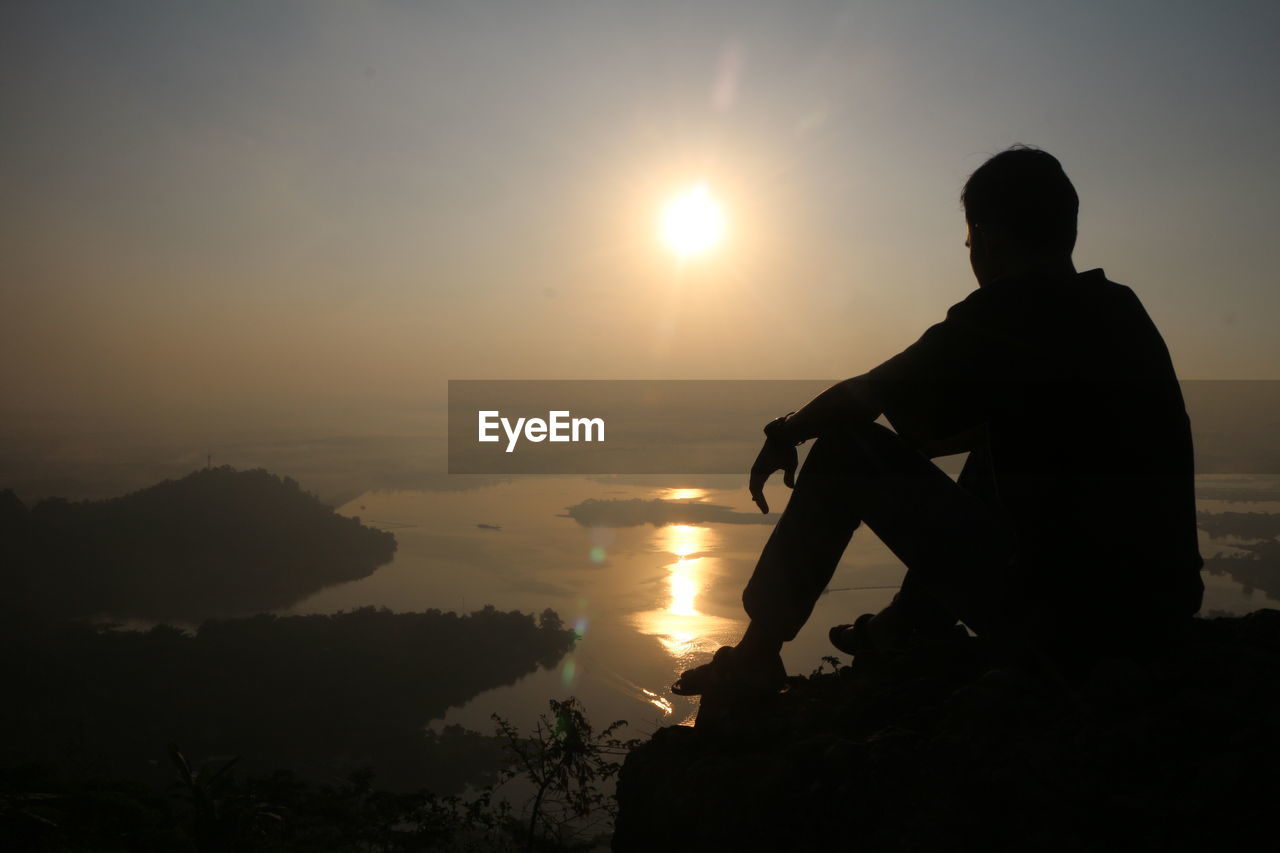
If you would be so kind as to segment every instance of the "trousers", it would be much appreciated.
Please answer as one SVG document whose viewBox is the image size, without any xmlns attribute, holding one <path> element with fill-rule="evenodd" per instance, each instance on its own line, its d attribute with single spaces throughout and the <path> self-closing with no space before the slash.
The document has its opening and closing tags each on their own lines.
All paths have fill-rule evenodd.
<svg viewBox="0 0 1280 853">
<path fill-rule="evenodd" d="M 784 641 L 794 639 L 832 578 L 837 565 L 855 530 L 865 523 L 908 569 L 893 604 L 912 626 L 924 630 L 947 627 L 960 620 L 979 635 L 998 627 L 1010 581 L 1013 540 L 996 500 L 966 483 L 969 465 L 958 483 L 889 429 L 875 422 L 851 425 L 817 439 L 802 467 L 788 504 L 777 523 L 743 592 L 743 605 L 753 624 Z"/>
</svg>

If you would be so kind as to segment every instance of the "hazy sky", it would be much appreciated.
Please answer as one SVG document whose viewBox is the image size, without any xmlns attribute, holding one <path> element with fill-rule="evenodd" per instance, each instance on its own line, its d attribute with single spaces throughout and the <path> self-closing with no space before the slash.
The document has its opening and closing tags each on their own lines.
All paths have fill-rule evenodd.
<svg viewBox="0 0 1280 853">
<path fill-rule="evenodd" d="M 379 431 L 381 414 L 439 405 L 448 378 L 838 378 L 860 373 L 906 346 L 972 288 L 957 195 L 966 176 L 990 154 L 1016 141 L 1040 145 L 1058 155 L 1082 196 L 1077 264 L 1134 286 L 1164 333 L 1184 378 L 1280 378 L 1275 228 L 1280 219 L 1280 5 L 1273 2 L 608 2 L 31 2 L 0 8 L 2 224 L 0 228 L 0 380 L 6 417 L 74 416 L 86 424 L 332 425 Z M 730 231 L 716 254 L 681 267 L 655 237 L 658 209 L 671 194 L 701 178 L 725 206 Z"/>
</svg>

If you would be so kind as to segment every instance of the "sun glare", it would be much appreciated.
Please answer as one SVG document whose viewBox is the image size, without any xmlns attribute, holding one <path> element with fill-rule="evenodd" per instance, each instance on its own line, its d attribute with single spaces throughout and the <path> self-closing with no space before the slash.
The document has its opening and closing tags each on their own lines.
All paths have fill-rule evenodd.
<svg viewBox="0 0 1280 853">
<path fill-rule="evenodd" d="M 725 230 L 725 218 L 721 206 L 711 195 L 705 184 L 699 184 L 672 198 L 663 209 L 661 219 L 661 235 L 667 246 L 682 258 L 704 255 L 716 247 L 723 238 Z"/>
</svg>

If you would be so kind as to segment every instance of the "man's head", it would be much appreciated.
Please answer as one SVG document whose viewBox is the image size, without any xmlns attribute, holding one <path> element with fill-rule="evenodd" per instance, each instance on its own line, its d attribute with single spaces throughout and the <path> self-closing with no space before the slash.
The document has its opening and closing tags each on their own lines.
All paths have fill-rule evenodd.
<svg viewBox="0 0 1280 853">
<path fill-rule="evenodd" d="M 969 233 L 966 241 L 974 271 L 980 285 L 984 285 L 1000 277 L 1037 268 L 1069 267 L 1077 231 L 1078 195 L 1057 159 L 1047 152 L 1027 146 L 1016 145 L 990 158 L 968 178 L 961 195 Z"/>
</svg>

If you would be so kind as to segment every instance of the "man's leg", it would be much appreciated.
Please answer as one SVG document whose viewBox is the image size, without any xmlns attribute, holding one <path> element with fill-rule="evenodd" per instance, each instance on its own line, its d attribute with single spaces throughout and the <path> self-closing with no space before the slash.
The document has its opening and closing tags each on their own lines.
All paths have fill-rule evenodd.
<svg viewBox="0 0 1280 853">
<path fill-rule="evenodd" d="M 806 460 L 789 503 L 765 547 L 742 597 L 751 622 L 740 646 L 752 655 L 775 655 L 783 642 L 794 638 L 811 613 L 856 528 L 864 521 L 909 569 L 893 607 L 909 626 L 924 628 L 953 623 L 957 617 L 981 634 L 998 619 L 999 597 L 1006 590 L 1009 541 L 990 505 L 955 482 L 891 431 L 875 423 L 855 426 L 818 440 Z"/>
</svg>

